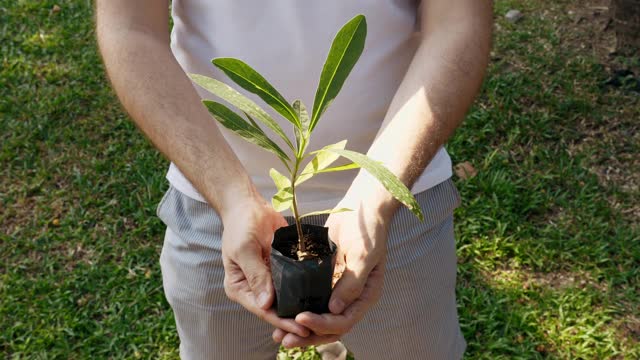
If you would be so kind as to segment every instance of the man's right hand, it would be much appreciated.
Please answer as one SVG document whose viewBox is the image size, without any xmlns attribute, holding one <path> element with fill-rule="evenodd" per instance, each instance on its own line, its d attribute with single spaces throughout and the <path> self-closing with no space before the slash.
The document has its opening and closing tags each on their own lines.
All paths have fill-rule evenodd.
<svg viewBox="0 0 640 360">
<path fill-rule="evenodd" d="M 275 296 L 270 269 L 268 265 L 271 248 L 271 244 L 275 230 L 288 224 L 282 215 L 269 206 L 261 196 L 256 194 L 255 198 L 238 202 L 224 212 L 223 217 L 224 229 L 222 239 L 222 253 L 225 272 L 224 286 L 227 296 L 233 301 L 237 302 L 254 314 L 276 327 L 303 337 L 309 336 L 310 332 L 307 328 L 297 323 L 292 319 L 285 319 L 278 317 L 275 311 L 271 309 Z"/>
</svg>

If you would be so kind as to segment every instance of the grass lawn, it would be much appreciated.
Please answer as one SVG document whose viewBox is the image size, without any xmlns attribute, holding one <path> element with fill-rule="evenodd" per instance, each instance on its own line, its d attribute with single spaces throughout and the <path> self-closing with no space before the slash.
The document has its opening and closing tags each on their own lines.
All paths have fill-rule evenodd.
<svg viewBox="0 0 640 360">
<path fill-rule="evenodd" d="M 471 162 L 479 174 L 471 179 L 456 178 L 464 203 L 456 212 L 459 262 L 458 294 L 461 323 L 468 345 L 467 357 L 493 359 L 640 359 L 640 130 L 640 94 L 631 89 L 602 86 L 611 72 L 592 43 L 599 41 L 598 6 L 586 6 L 580 1 L 529 1 L 496 1 L 496 31 L 490 71 L 478 101 L 448 147 L 454 163 Z M 171 311 L 163 296 L 158 261 L 164 227 L 155 216 L 155 207 L 167 185 L 163 177 L 168 163 L 147 143 L 124 113 L 106 81 L 94 39 L 91 1 L 0 0 L 0 305 L 0 357 L 15 359 L 62 359 L 114 358 L 177 359 L 178 340 Z M 526 16 L 514 25 L 503 19 L 510 8 L 519 8 Z M 312 350 L 288 353 L 291 358 L 320 359 Z M 613 59 L 634 69 L 640 68 L 640 59 Z M 51 11 L 56 3 L 61 11 Z"/>
</svg>

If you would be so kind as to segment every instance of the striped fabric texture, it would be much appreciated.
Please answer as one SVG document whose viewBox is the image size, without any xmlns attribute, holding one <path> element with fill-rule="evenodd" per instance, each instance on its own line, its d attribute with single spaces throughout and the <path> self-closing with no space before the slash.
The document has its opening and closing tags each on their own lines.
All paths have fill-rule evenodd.
<svg viewBox="0 0 640 360">
<path fill-rule="evenodd" d="M 461 359 L 466 345 L 459 328 L 455 295 L 456 269 L 455 241 L 453 231 L 453 211 L 461 201 L 453 182 L 449 179 L 415 196 L 425 215 L 425 221 L 421 222 L 405 208 L 400 208 L 394 217 L 389 231 L 387 263 L 383 295 L 380 300 L 352 330 L 341 339 L 357 360 L 396 359 Z M 224 273 L 221 250 L 222 223 L 215 211 L 208 204 L 189 198 L 171 186 L 158 206 L 158 215 L 167 226 L 160 262 L 162 271 L 165 295 L 173 310 L 180 339 L 180 357 L 185 360 L 206 359 L 275 359 L 278 347 L 271 339 L 272 327 L 226 297 L 223 286 Z M 306 217 L 305 222 L 323 226 L 328 215 Z M 287 217 L 290 224 L 293 218 Z"/>
</svg>

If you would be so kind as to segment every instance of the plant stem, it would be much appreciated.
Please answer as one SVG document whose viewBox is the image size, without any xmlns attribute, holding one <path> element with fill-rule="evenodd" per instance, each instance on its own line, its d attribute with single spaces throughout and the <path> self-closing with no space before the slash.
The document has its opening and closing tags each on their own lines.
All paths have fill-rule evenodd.
<svg viewBox="0 0 640 360">
<path fill-rule="evenodd" d="M 298 251 L 301 253 L 306 252 L 306 248 L 298 211 L 297 204 L 297 200 L 295 188 L 295 183 L 297 179 L 298 172 L 301 159 L 298 157 L 296 157 L 296 162 L 294 171 L 291 182 L 292 198 L 292 205 L 294 217 L 295 222 L 298 235 Z"/>
<path fill-rule="evenodd" d="M 297 207 L 297 201 L 295 193 L 295 185 L 292 184 L 292 191 L 293 197 L 292 202 L 293 208 L 294 218 L 296 225 L 298 236 L 298 251 L 301 252 L 306 252 L 306 248 L 302 230 Z"/>
</svg>

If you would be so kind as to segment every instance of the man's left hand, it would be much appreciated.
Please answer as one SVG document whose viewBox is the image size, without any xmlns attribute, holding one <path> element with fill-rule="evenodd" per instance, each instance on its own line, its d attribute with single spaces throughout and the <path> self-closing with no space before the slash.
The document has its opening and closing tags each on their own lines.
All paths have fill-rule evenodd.
<svg viewBox="0 0 640 360">
<path fill-rule="evenodd" d="M 382 293 L 384 271 L 386 258 L 387 222 L 381 217 L 360 208 L 360 210 L 346 213 L 338 213 L 330 215 L 325 226 L 329 228 L 329 238 L 338 244 L 338 250 L 335 273 L 341 275 L 333 290 L 329 305 L 330 313 L 322 314 L 316 314 L 309 312 L 304 312 L 297 315 L 295 321 L 311 330 L 313 334 L 305 338 L 277 329 L 273 332 L 273 339 L 287 348 L 322 344 L 336 341 L 343 335 L 350 331 L 355 324 L 362 319 L 369 308 L 377 302 Z"/>
</svg>

